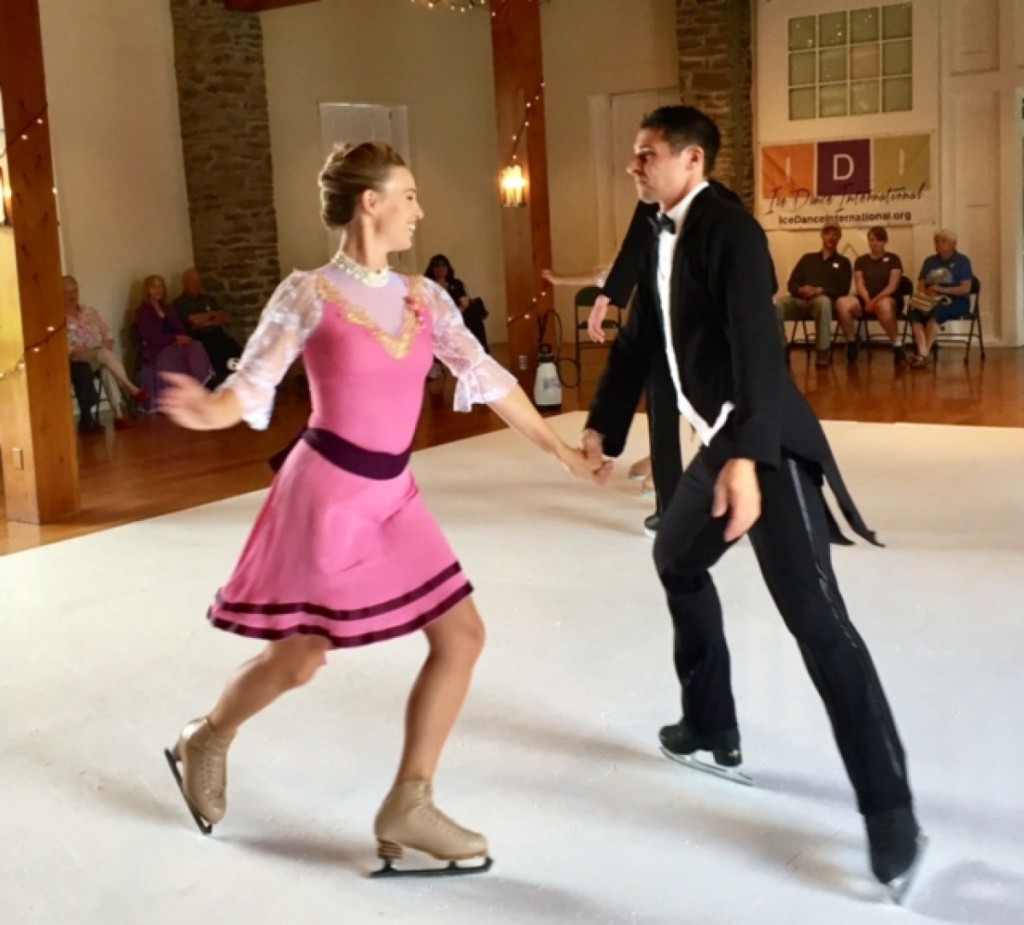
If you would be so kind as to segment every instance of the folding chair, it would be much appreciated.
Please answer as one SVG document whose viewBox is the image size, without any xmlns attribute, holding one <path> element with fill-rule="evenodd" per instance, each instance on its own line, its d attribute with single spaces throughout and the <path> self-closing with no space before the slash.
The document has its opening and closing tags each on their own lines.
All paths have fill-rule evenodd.
<svg viewBox="0 0 1024 925">
<path fill-rule="evenodd" d="M 971 345 L 976 336 L 978 341 L 981 361 L 985 362 L 986 356 L 983 337 L 982 322 L 979 305 L 980 297 L 980 282 L 977 276 L 972 276 L 969 298 L 970 302 L 970 310 L 968 315 L 963 318 L 952 320 L 941 326 L 937 339 L 937 343 L 965 343 L 965 351 L 963 361 L 964 365 L 968 364 Z M 946 325 L 961 324 L 968 320 L 970 324 L 968 332 L 946 330 Z"/>
<path fill-rule="evenodd" d="M 587 348 L 602 348 L 611 346 L 607 334 L 614 331 L 616 337 L 624 325 L 624 313 L 621 307 L 612 305 L 601 326 L 606 335 L 605 344 L 594 343 L 584 336 L 588 328 L 588 317 L 601 291 L 597 286 L 587 286 L 577 291 L 574 300 L 574 361 L 578 371 L 582 373 L 581 360 L 582 351 Z"/>
</svg>

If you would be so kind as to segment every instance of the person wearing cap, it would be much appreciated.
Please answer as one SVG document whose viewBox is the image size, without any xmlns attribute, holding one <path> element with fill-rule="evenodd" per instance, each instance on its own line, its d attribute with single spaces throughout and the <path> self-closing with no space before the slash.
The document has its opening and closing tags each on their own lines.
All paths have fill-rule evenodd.
<svg viewBox="0 0 1024 925">
<path fill-rule="evenodd" d="M 836 252 L 843 233 L 837 224 L 828 223 L 821 230 L 822 249 L 802 255 L 794 268 L 787 283 L 788 294 L 776 302 L 776 314 L 781 330 L 784 322 L 814 319 L 816 327 L 816 366 L 825 367 L 831 364 L 831 333 L 834 301 L 850 293 L 852 278 L 852 267 L 849 259 Z"/>
</svg>

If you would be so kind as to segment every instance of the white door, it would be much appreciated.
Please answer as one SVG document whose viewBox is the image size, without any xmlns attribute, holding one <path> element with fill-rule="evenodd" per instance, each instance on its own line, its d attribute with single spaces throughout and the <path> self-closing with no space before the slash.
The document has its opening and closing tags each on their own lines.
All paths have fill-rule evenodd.
<svg viewBox="0 0 1024 925">
<path fill-rule="evenodd" d="M 614 258 L 635 209 L 637 201 L 635 185 L 626 170 L 640 123 L 644 116 L 660 106 L 679 103 L 679 91 L 673 87 L 626 93 L 590 97 L 590 124 L 596 171 L 596 196 L 598 204 L 598 252 L 602 264 Z"/>
<path fill-rule="evenodd" d="M 325 160 L 336 145 L 369 141 L 382 141 L 391 144 L 412 169 L 409 147 L 408 118 L 407 106 L 387 106 L 359 103 L 320 103 L 319 109 L 323 154 Z M 409 251 L 391 256 L 391 263 L 397 269 L 406 273 L 421 273 L 416 254 L 415 240 L 413 246 Z M 337 251 L 338 237 L 337 232 L 328 232 L 328 258 Z"/>
</svg>

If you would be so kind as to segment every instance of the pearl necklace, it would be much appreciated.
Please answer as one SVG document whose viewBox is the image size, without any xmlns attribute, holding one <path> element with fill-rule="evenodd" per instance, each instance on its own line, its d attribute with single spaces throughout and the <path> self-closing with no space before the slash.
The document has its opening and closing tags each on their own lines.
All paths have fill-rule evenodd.
<svg viewBox="0 0 1024 925">
<path fill-rule="evenodd" d="M 329 261 L 348 275 L 372 288 L 379 288 L 388 284 L 390 272 L 389 266 L 379 270 L 372 270 L 356 262 L 346 254 L 339 250 L 335 256 Z"/>
</svg>

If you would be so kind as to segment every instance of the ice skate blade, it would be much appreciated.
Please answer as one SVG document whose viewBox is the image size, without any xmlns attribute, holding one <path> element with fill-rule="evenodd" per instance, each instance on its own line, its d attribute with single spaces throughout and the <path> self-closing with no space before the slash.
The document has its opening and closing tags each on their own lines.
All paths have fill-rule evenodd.
<svg viewBox="0 0 1024 925">
<path fill-rule="evenodd" d="M 201 833 L 208 836 L 213 832 L 213 826 L 203 818 L 191 804 L 183 788 L 183 781 L 178 766 L 178 761 L 170 749 L 164 749 L 164 754 L 178 787 L 188 809 Z"/>
<path fill-rule="evenodd" d="M 493 859 L 488 856 L 479 864 L 463 866 L 456 861 L 451 861 L 446 867 L 398 869 L 394 865 L 394 861 L 390 859 L 385 859 L 382 867 L 369 875 L 373 879 L 412 878 L 464 876 L 486 872 L 493 866 Z"/>
<path fill-rule="evenodd" d="M 746 786 L 754 786 L 754 780 L 736 768 L 724 767 L 704 761 L 691 755 L 678 755 L 662 746 L 662 753 L 671 760 L 686 767 Z"/>
<path fill-rule="evenodd" d="M 909 899 L 917 883 L 917 877 L 929 840 L 922 834 L 917 838 L 917 851 L 914 861 L 904 873 L 884 885 L 892 902 L 897 905 L 904 906 Z"/>
</svg>

